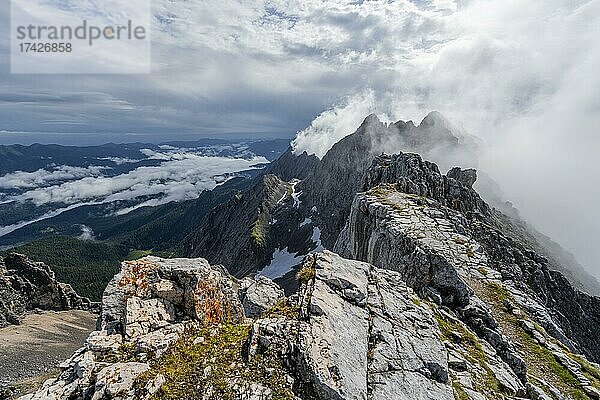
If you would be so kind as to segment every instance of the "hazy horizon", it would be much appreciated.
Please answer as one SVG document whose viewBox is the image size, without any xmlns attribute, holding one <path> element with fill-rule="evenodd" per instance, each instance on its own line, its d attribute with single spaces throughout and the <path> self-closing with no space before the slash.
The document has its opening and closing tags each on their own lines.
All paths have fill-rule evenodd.
<svg viewBox="0 0 600 400">
<path fill-rule="evenodd" d="M 97 146 L 112 143 L 116 144 L 139 143 L 149 143 L 158 144 L 166 142 L 179 141 L 193 141 L 207 139 L 213 139 L 230 141 L 249 140 L 292 140 L 296 133 L 286 135 L 274 133 L 270 134 L 258 133 L 234 133 L 196 134 L 190 133 L 186 134 L 176 133 L 71 133 L 46 132 L 44 133 L 22 132 L 18 132 L 6 133 L 0 132 L 0 145 L 8 146 L 11 145 L 21 145 L 28 146 L 33 144 L 75 146 Z"/>
</svg>

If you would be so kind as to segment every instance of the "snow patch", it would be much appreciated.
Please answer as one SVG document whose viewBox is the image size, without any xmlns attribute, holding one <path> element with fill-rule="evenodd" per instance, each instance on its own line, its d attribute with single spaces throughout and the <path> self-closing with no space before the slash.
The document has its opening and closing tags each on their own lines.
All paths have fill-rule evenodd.
<svg viewBox="0 0 600 400">
<path fill-rule="evenodd" d="M 312 222 L 311 218 L 305 218 L 305 219 L 300 225 L 300 227 L 302 227 L 306 225 L 311 224 Z"/>
<path fill-rule="evenodd" d="M 284 250 L 276 250 L 273 254 L 271 263 L 260 271 L 256 276 L 265 276 L 273 280 L 284 276 L 300 263 L 304 257 L 304 255 L 289 253 L 287 246 Z M 321 242 L 321 230 L 317 227 L 313 227 L 313 231 L 311 239 L 316 246 L 309 254 L 321 252 L 325 250 Z M 307 224 L 312 222 L 308 218 L 304 221 L 308 220 Z"/>
<path fill-rule="evenodd" d="M 315 226 L 314 228 L 313 226 L 313 232 L 311 240 L 315 243 L 317 244 L 317 247 L 310 253 L 315 253 L 324 251 L 325 249 L 322 244 L 321 239 L 321 232 L 319 228 Z"/>
<path fill-rule="evenodd" d="M 293 199 L 293 207 L 297 209 L 301 204 L 300 196 L 302 195 L 302 191 L 298 192 L 296 192 L 296 185 L 301 182 L 299 180 L 295 180 L 293 181 L 292 182 L 292 195 L 291 195 Z"/>
<path fill-rule="evenodd" d="M 260 271 L 257 275 L 261 275 L 269 278 L 274 279 L 282 277 L 291 271 L 295 265 L 299 264 L 303 258 L 303 256 L 295 254 L 290 253 L 287 247 L 282 250 L 278 250 L 273 253 L 273 258 L 270 264 Z"/>
</svg>

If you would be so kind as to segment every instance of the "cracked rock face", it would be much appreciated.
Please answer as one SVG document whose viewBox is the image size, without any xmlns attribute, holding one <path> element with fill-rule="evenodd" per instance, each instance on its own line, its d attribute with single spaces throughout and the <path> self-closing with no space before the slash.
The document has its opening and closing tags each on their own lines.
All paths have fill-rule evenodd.
<svg viewBox="0 0 600 400">
<path fill-rule="evenodd" d="M 297 326 L 297 337 L 288 348 L 297 350 L 289 356 L 296 360 L 297 379 L 301 387 L 311 387 L 310 392 L 320 399 L 425 399 L 432 395 L 444 399 L 453 400 L 453 392 L 449 381 L 447 353 L 441 340 L 437 324 L 430 309 L 426 306 L 417 306 L 417 296 L 401 281 L 398 273 L 378 269 L 367 263 L 344 259 L 334 253 L 327 252 L 311 256 L 316 277 L 302 288 L 299 294 L 302 316 Z"/>
<path fill-rule="evenodd" d="M 217 322 L 209 323 L 196 307 L 192 318 L 185 312 L 186 284 L 177 279 L 166 285 L 163 281 L 182 277 L 177 271 L 184 268 L 186 277 L 195 276 L 210 282 L 220 282 L 217 299 L 230 299 L 230 309 L 240 308 L 251 292 L 254 305 L 276 304 L 257 317 L 254 307 L 246 307 L 247 315 L 236 323 L 251 327 L 245 340 L 242 364 L 264 359 L 268 356 L 277 358 L 292 400 L 364 399 L 375 400 L 459 399 L 578 399 L 575 393 L 595 399 L 598 393 L 589 371 L 598 366 L 570 352 L 530 317 L 511 293 L 520 293 L 517 288 L 504 286 L 498 273 L 480 266 L 485 257 L 475 262 L 479 269 L 465 262 L 452 265 L 463 268 L 456 274 L 462 283 L 473 286 L 468 302 L 443 305 L 448 298 L 432 287 L 418 295 L 404 279 L 402 271 L 380 268 L 365 262 L 347 259 L 328 251 L 306 257 L 302 267 L 311 271 L 297 293 L 289 299 L 281 298 L 280 288 L 268 280 L 240 282 L 202 260 L 165 260 L 149 257 L 134 264 L 124 264 L 122 273 L 114 279 L 145 277 L 151 262 L 153 274 L 160 275 L 161 287 L 172 287 L 172 291 L 152 291 L 152 281 L 132 278 L 137 290 L 123 289 L 129 293 L 118 321 L 124 321 L 125 331 L 119 331 L 112 320 L 90 336 L 84 346 L 62 365 L 63 372 L 58 378 L 49 380 L 34 394 L 23 397 L 28 400 L 55 399 L 125 399 L 150 398 L 174 378 L 160 374 L 139 380 L 186 331 L 195 326 L 222 326 Z M 231 389 L 237 398 L 276 400 L 274 388 L 246 377 L 231 379 Z M 551 371 L 544 376 L 532 363 L 531 355 L 545 352 L 554 360 L 553 368 L 561 368 L 572 376 L 571 389 L 555 379 Z M 295 312 L 281 314 L 275 310 L 280 302 L 286 302 Z M 195 379 L 208 379 L 212 372 L 207 366 Z M 218 392 L 208 390 L 202 398 L 218 399 Z M 193 339 L 193 345 L 201 345 L 208 339 L 204 336 Z M 176 305 L 158 295 L 182 300 Z M 104 296 L 112 300 L 107 304 L 114 313 L 114 297 Z M 241 298 L 228 297 L 234 287 Z M 497 309 L 492 308 L 493 299 L 490 294 L 498 297 Z M 477 273 L 480 284 L 472 283 Z M 206 285 L 196 283 L 193 287 L 202 288 Z M 131 353 L 123 358 L 125 349 Z M 126 274 L 136 270 L 136 276 Z"/>
<path fill-rule="evenodd" d="M 369 289 L 369 307 L 371 323 L 369 339 L 370 344 L 369 352 L 372 356 L 369 366 L 370 390 L 373 394 L 373 399 L 406 398 L 426 399 L 431 398 L 452 400 L 454 396 L 449 381 L 449 372 L 448 355 L 440 337 L 439 330 L 431 309 L 418 301 L 415 295 L 400 278 L 398 273 L 372 268 Z"/>
<path fill-rule="evenodd" d="M 244 309 L 245 315 L 252 318 L 256 318 L 261 316 L 268 310 L 277 304 L 277 302 L 284 298 L 284 292 L 278 285 L 269 279 L 263 276 L 259 276 L 255 279 L 247 278 L 241 281 L 240 289 L 238 294 L 242 302 Z"/>
<path fill-rule="evenodd" d="M 369 265 L 353 261 L 341 262 L 338 256 L 327 254 L 316 256 L 315 266 L 317 276 L 309 289 L 311 293 L 306 303 L 307 322 L 300 328 L 299 345 L 307 377 L 313 384 L 321 398 L 342 399 L 365 399 L 367 383 L 367 357 L 368 349 L 369 315 L 366 304 Z"/>
<path fill-rule="evenodd" d="M 237 296 L 239 283 L 222 268 L 211 267 L 205 259 L 172 259 L 166 260 L 154 257 L 147 257 L 134 262 L 124 262 L 122 270 L 109 284 L 104 292 L 101 318 L 102 326 L 125 333 L 131 338 L 145 334 L 181 319 L 185 316 L 195 319 L 212 318 L 220 321 L 231 317 L 235 322 L 243 319 L 244 313 Z M 211 308 L 215 315 L 207 315 L 207 308 Z"/>
<path fill-rule="evenodd" d="M 487 385 L 507 394 L 537 396 L 536 387 L 543 387 L 542 393 L 561 393 L 562 398 L 593 397 L 593 386 L 572 367 L 589 361 L 574 360 L 569 352 L 581 353 L 597 361 L 598 343 L 592 343 L 592 331 L 597 332 L 600 327 L 598 299 L 574 289 L 560 273 L 548 269 L 546 260 L 513 239 L 512 227 L 496 216 L 471 188 L 473 174 L 454 168 L 447 178 L 429 163 L 421 161 L 417 155 L 379 156 L 369 174 L 371 190 L 357 195 L 352 206 L 350 217 L 335 246 L 335 251 L 346 257 L 366 261 L 378 267 L 398 272 L 401 278 L 423 298 L 448 308 L 453 312 L 443 317 L 444 323 L 469 331 L 469 342 L 477 341 L 477 346 L 465 346 L 457 331 L 454 342 L 449 339 L 447 347 L 452 350 L 452 375 L 469 398 L 479 398 L 475 393 Z M 487 382 L 472 380 L 478 374 L 488 376 Z M 452 332 L 445 332 L 447 338 L 454 337 Z M 471 371 L 471 378 L 464 377 L 466 371 Z"/>
</svg>

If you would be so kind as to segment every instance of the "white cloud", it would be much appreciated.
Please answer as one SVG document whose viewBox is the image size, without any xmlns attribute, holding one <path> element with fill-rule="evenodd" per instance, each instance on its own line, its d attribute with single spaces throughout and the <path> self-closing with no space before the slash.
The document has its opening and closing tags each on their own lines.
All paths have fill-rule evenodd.
<svg viewBox="0 0 600 400">
<path fill-rule="evenodd" d="M 59 77 L 33 85 L 28 77 L 4 75 L 0 83 L 0 128 L 9 131 L 59 130 L 63 132 L 158 132 L 161 136 L 185 133 L 220 135 L 228 132 L 292 134 L 305 128 L 315 116 L 322 114 L 297 138 L 296 146 L 321 154 L 334 141 L 352 132 L 366 115 L 355 116 L 353 112 L 387 114 L 390 118 L 419 120 L 431 110 L 438 110 L 468 131 L 485 139 L 489 145 L 481 166 L 500 182 L 509 198 L 516 201 L 526 217 L 566 245 L 599 274 L 595 245 L 600 235 L 600 209 L 589 204 L 598 199 L 596 154 L 600 153 L 600 93 L 600 41 L 600 0 L 499 1 L 485 0 L 381 0 L 350 2 L 343 0 L 208 0 L 171 1 L 155 0 L 154 11 L 158 16 L 153 34 L 153 74 L 148 76 L 104 77 Z M 6 15 L 8 1 L 0 4 L 0 14 Z M 6 41 L 0 41 L 1 51 L 6 54 Z M 140 0 L 130 0 L 132 7 Z"/>
<path fill-rule="evenodd" d="M 80 179 L 84 177 L 94 177 L 101 176 L 104 171 L 111 168 L 100 166 L 81 167 L 65 166 L 56 166 L 53 170 L 46 169 L 42 169 L 32 172 L 18 171 L 0 176 L 0 189 L 12 189 L 37 188 L 46 186 L 50 183 L 71 180 Z"/>
<path fill-rule="evenodd" d="M 44 188 L 34 189 L 10 198 L 21 202 L 30 201 L 37 205 L 57 203 L 62 204 L 75 204 L 94 200 L 106 202 L 135 199 L 147 196 L 160 196 L 159 205 L 167 202 L 185 200 L 197 197 L 202 191 L 216 187 L 215 177 L 225 174 L 231 174 L 253 168 L 260 164 L 269 163 L 264 157 L 256 157 L 248 160 L 222 157 L 206 157 L 191 153 L 177 153 L 171 160 L 165 155 L 168 161 L 162 162 L 160 166 L 146 167 L 139 167 L 127 173 L 112 177 L 85 177 L 81 179 Z"/>
<path fill-rule="evenodd" d="M 597 184 L 599 170 L 595 155 L 600 152 L 600 94 L 596 88 L 600 87 L 600 49 L 597 38 L 600 33 L 600 1 L 575 1 L 557 0 L 541 3 L 537 2 L 472 0 L 444 15 L 420 14 L 421 27 L 427 27 L 424 38 L 438 38 L 437 42 L 420 48 L 413 42 L 408 53 L 395 52 L 394 78 L 384 73 L 384 81 L 371 80 L 368 87 L 373 88 L 374 99 L 359 95 L 319 115 L 308 129 L 300 132 L 295 142 L 298 151 L 306 150 L 321 155 L 341 137 L 352 132 L 357 126 L 357 117 L 345 110 L 366 109 L 398 119 L 420 120 L 429 110 L 439 110 L 473 134 L 485 139 L 480 167 L 498 180 L 510 200 L 514 201 L 526 219 L 576 253 L 577 257 L 599 276 L 600 266 L 597 261 L 595 244 L 600 236 L 600 210 L 594 206 L 600 196 Z M 377 76 L 376 67 L 368 73 Z"/>
<path fill-rule="evenodd" d="M 85 225 L 80 225 L 82 232 L 78 239 L 86 241 L 91 241 L 95 240 L 95 238 L 93 230 L 89 227 Z"/>
<path fill-rule="evenodd" d="M 98 160 L 105 160 L 110 161 L 116 164 L 117 165 L 131 164 L 140 162 L 142 160 L 131 159 L 131 158 L 111 157 L 104 157 L 102 158 L 98 158 Z"/>
<path fill-rule="evenodd" d="M 373 90 L 366 90 L 356 95 L 347 97 L 338 105 L 336 105 L 320 114 L 308 127 L 300 131 L 292 143 L 295 153 L 300 153 L 304 151 L 310 154 L 315 154 L 321 159 L 331 147 L 335 143 L 356 130 L 366 116 L 378 110 Z"/>
<path fill-rule="evenodd" d="M 117 211 L 117 214 L 125 214 L 142 206 L 154 206 L 197 198 L 204 190 L 211 190 L 228 179 L 243 171 L 257 168 L 270 162 L 265 157 L 239 158 L 217 157 L 202 156 L 194 153 L 186 153 L 180 149 L 172 153 L 164 154 L 164 160 L 160 166 L 146 167 L 139 167 L 127 173 L 112 177 L 102 176 L 86 176 L 81 179 L 29 190 L 17 195 L 7 197 L 4 202 L 31 202 L 38 206 L 56 203 L 59 207 L 31 220 L 27 220 L 6 226 L 0 226 L 0 237 L 33 223 L 55 217 L 65 212 L 81 206 L 94 205 L 126 200 L 138 200 L 136 205 Z M 85 238 L 93 234 L 82 228 Z M 157 157 L 163 153 L 155 152 Z M 44 170 L 46 175 L 52 173 Z"/>
</svg>

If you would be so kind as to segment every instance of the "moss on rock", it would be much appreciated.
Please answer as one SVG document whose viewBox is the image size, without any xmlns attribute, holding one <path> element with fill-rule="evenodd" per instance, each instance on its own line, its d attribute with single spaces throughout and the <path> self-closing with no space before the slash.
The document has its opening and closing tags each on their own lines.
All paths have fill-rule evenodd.
<svg viewBox="0 0 600 400">
<path fill-rule="evenodd" d="M 285 369 L 278 358 L 267 353 L 255 356 L 249 361 L 244 356 L 245 346 L 252 326 L 248 324 L 222 324 L 220 325 L 211 325 L 187 331 L 166 353 L 151 363 L 151 369 L 139 377 L 136 384 L 138 390 L 142 390 L 148 381 L 152 381 L 160 374 L 165 378 L 165 382 L 152 398 L 157 400 L 194 399 L 234 400 L 239 397 L 239 390 L 243 391 L 253 382 L 271 390 L 272 399 L 291 400 L 293 396 L 291 386 L 286 379 Z"/>
</svg>

